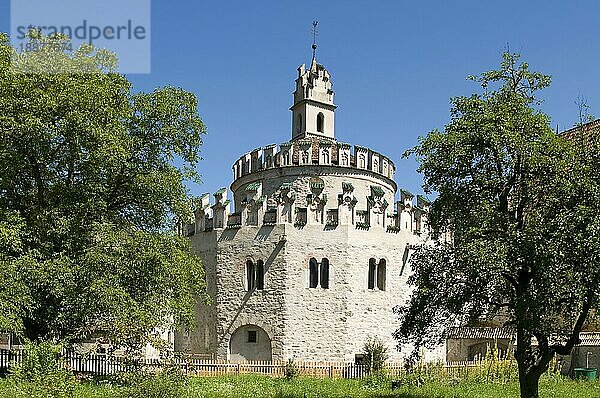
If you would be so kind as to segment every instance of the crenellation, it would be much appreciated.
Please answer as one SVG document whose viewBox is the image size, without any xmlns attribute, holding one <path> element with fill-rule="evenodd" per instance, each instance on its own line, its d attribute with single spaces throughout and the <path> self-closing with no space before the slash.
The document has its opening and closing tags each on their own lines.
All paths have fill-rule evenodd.
<svg viewBox="0 0 600 398">
<path fill-rule="evenodd" d="M 198 207 L 194 212 L 194 222 L 191 234 L 218 229 L 283 224 L 336 226 L 341 225 L 352 225 L 359 229 L 366 230 L 381 228 L 389 232 L 395 232 L 404 230 L 417 234 L 427 232 L 427 219 L 430 201 L 422 195 L 415 196 L 405 190 L 400 190 L 400 200 L 395 203 L 395 210 L 389 205 L 394 202 L 393 191 L 375 183 L 349 182 L 350 178 L 325 176 L 321 177 L 291 176 L 286 180 L 256 180 L 233 188 L 233 200 L 229 200 L 227 188 L 222 188 L 213 194 L 215 200 L 210 204 L 210 194 L 204 194 L 200 199 Z M 354 186 L 359 187 L 358 197 Z"/>
<path fill-rule="evenodd" d="M 382 175 L 390 180 L 394 179 L 395 166 L 391 160 L 377 152 L 363 146 L 355 145 L 353 152 L 350 144 L 320 139 L 303 138 L 295 141 L 278 144 L 272 144 L 265 147 L 255 149 L 239 158 L 232 166 L 233 174 L 235 180 L 252 173 L 271 168 L 301 166 L 317 164 L 338 167 L 350 167 L 373 172 Z"/>
<path fill-rule="evenodd" d="M 416 197 L 405 190 L 400 190 L 400 200 L 396 201 L 395 165 L 389 158 L 369 148 L 337 141 L 334 137 L 334 110 L 332 85 L 329 72 L 313 58 L 310 68 L 300 65 L 294 93 L 291 141 L 257 148 L 241 156 L 233 165 L 233 181 L 230 187 L 231 196 L 225 187 L 216 192 L 212 204 L 208 193 L 202 196 L 195 211 L 194 235 L 190 239 L 195 252 L 202 257 L 211 304 L 197 304 L 199 331 L 177 341 L 192 353 L 210 353 L 227 360 L 279 360 L 354 361 L 368 337 L 378 336 L 389 347 L 392 360 L 400 360 L 403 355 L 393 350 L 395 343 L 392 335 L 398 324 L 392 308 L 408 297 L 410 290 L 407 284 L 410 267 L 410 247 L 427 240 L 427 218 L 429 203 L 422 194 Z"/>
</svg>

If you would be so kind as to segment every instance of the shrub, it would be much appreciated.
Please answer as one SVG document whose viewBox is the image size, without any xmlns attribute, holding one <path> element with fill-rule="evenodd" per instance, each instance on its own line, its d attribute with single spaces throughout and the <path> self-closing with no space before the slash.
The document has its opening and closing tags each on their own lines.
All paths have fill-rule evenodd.
<svg viewBox="0 0 600 398">
<path fill-rule="evenodd" d="M 284 369 L 284 375 L 285 379 L 289 381 L 293 379 L 299 375 L 299 371 L 298 367 L 294 361 L 294 360 L 290 358 L 287 362 Z"/>
<path fill-rule="evenodd" d="M 141 371 L 123 374 L 120 377 L 121 382 L 124 386 L 119 395 L 120 398 L 178 398 L 186 396 L 185 389 L 187 382 L 187 378 L 179 368 L 171 367 L 163 370 L 157 373 L 153 373 Z"/>
<path fill-rule="evenodd" d="M 382 370 L 385 363 L 389 357 L 387 348 L 381 340 L 377 337 L 371 338 L 369 337 L 365 343 L 363 347 L 364 357 L 363 362 L 367 367 L 369 372 L 376 372 Z"/>
<path fill-rule="evenodd" d="M 384 370 L 371 371 L 368 376 L 362 379 L 362 383 L 363 387 L 370 389 L 376 389 L 385 388 L 389 386 L 391 381 Z"/>
<path fill-rule="evenodd" d="M 64 363 L 60 357 L 62 346 L 48 342 L 41 342 L 39 343 L 27 343 L 25 346 L 23 359 L 12 367 L 10 373 L 10 379 L 15 383 L 15 387 L 30 397 L 48 397 L 57 398 L 72 397 L 75 386 L 75 379 L 73 373 L 67 370 Z"/>
</svg>

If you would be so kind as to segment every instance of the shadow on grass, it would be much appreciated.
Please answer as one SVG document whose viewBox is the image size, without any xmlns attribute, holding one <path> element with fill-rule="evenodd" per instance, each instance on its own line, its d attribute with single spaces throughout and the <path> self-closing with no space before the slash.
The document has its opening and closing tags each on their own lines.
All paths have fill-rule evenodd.
<svg viewBox="0 0 600 398">
<path fill-rule="evenodd" d="M 417 394 L 402 392 L 397 393 L 395 392 L 390 392 L 388 393 L 376 393 L 370 396 L 369 398 L 427 398 L 445 398 L 445 396 L 443 395 L 434 395 L 436 396 L 429 395 Z"/>
<path fill-rule="evenodd" d="M 418 394 L 403 392 L 387 392 L 385 393 L 374 393 L 366 395 L 369 398 L 446 398 L 446 395 L 428 395 Z M 314 392 L 304 393 L 296 392 L 290 393 L 279 392 L 275 394 L 274 398 L 310 398 L 314 397 L 325 398 L 329 397 L 329 395 L 320 393 L 315 394 Z M 338 393 L 332 396 L 339 397 Z"/>
</svg>

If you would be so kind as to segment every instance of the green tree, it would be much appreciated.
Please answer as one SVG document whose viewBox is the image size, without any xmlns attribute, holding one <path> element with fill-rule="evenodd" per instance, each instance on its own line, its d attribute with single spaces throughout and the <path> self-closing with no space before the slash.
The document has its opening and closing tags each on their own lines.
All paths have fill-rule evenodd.
<svg viewBox="0 0 600 398">
<path fill-rule="evenodd" d="M 16 213 L 0 210 L 0 270 L 2 270 L 2 280 L 0 283 L 0 330 L 7 332 L 17 332 L 23 329 L 23 325 L 22 320 L 26 310 L 30 304 L 31 299 L 27 288 L 21 279 L 19 269 L 32 260 L 23 255 L 22 236 L 24 232 L 24 226 L 23 222 Z"/>
<path fill-rule="evenodd" d="M 158 327 L 189 327 L 193 325 L 195 299 L 204 293 L 204 278 L 199 258 L 191 254 L 188 241 L 174 234 L 173 220 L 189 220 L 192 200 L 185 186 L 186 181 L 199 179 L 195 170 L 205 127 L 197 112 L 197 101 L 194 95 L 178 88 L 168 87 L 149 93 L 134 93 L 127 77 L 113 72 L 116 55 L 85 44 L 72 51 L 63 49 L 69 45 L 68 39 L 60 36 L 46 37 L 32 34 L 32 42 L 37 44 L 37 51 L 19 53 L 9 44 L 7 35 L 0 35 L 0 223 L 1 267 L 12 276 L 0 280 L 0 306 L 10 306 L 9 316 L 0 315 L 0 327 L 5 330 L 19 329 L 27 338 L 75 341 L 95 336 L 106 336 L 116 343 L 127 343 L 132 347 L 152 340 Z"/>
<path fill-rule="evenodd" d="M 439 194 L 431 205 L 430 226 L 437 243 L 419 247 L 411 258 L 413 273 L 409 281 L 415 288 L 408 303 L 398 308 L 401 324 L 395 335 L 401 343 L 415 342 L 417 347 L 438 342 L 445 328 L 460 325 L 475 325 L 480 321 L 501 320 L 515 328 L 517 337 L 516 357 L 522 398 L 538 397 L 538 380 L 556 354 L 569 354 L 576 343 L 592 307 L 597 306 L 600 269 L 595 264 L 600 253 L 598 200 L 600 191 L 599 168 L 598 150 L 589 150 L 591 141 L 579 146 L 566 141 L 549 127 L 549 118 L 539 110 L 535 92 L 550 85 L 550 77 L 530 70 L 527 63 L 520 63 L 518 55 L 505 53 L 500 68 L 472 78 L 482 85 L 482 93 L 451 99 L 451 120 L 443 131 L 432 131 L 407 153 L 416 155 L 423 173 L 425 191 Z"/>
</svg>

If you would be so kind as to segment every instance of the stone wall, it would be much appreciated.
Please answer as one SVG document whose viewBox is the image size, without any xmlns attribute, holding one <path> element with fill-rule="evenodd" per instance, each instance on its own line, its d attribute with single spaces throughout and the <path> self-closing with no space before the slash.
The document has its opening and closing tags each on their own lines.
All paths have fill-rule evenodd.
<svg viewBox="0 0 600 398">
<path fill-rule="evenodd" d="M 213 299 L 212 305 L 198 304 L 199 329 L 189 336 L 187 348 L 192 352 L 214 352 L 222 359 L 232 359 L 229 350 L 231 337 L 237 329 L 246 325 L 254 325 L 264 330 L 271 341 L 273 358 L 284 360 L 291 358 L 302 360 L 338 360 L 353 361 L 369 337 L 379 337 L 388 347 L 392 359 L 397 360 L 410 351 L 408 346 L 401 354 L 395 350 L 396 342 L 392 336 L 398 325 L 393 308 L 407 299 L 410 292 L 406 280 L 410 272 L 410 265 L 405 261 L 407 246 L 419 242 L 420 237 L 407 231 L 391 233 L 380 227 L 371 227 L 367 230 L 359 229 L 352 225 L 339 225 L 333 228 L 317 224 L 299 226 L 284 223 L 271 226 L 248 226 L 198 233 L 192 237 L 193 247 L 203 257 L 210 294 Z M 327 258 L 330 264 L 328 288 L 309 288 L 309 258 L 320 260 Z M 255 262 L 260 259 L 265 263 L 264 290 L 247 291 L 245 265 L 248 258 Z M 386 261 L 386 290 L 368 289 L 369 258 Z"/>
<path fill-rule="evenodd" d="M 281 145 L 279 151 L 274 145 L 257 149 L 243 156 L 234 166 L 233 212 L 225 188 L 214 194 L 215 204 L 211 205 L 206 194 L 195 214 L 195 223 L 188 228 L 193 249 L 203 258 L 212 305 L 198 304 L 199 329 L 178 344 L 193 352 L 213 352 L 221 359 L 262 359 L 270 342 L 273 359 L 354 361 L 369 337 L 379 337 L 388 348 L 393 361 L 409 353 L 411 347 L 403 347 L 403 353 L 398 352 L 392 334 L 399 326 L 393 308 L 407 300 L 410 292 L 406 282 L 410 272 L 409 256 L 412 245 L 423 242 L 427 235 L 425 227 L 428 203 L 422 196 L 414 204 L 412 194 L 402 190 L 400 201 L 395 203 L 396 184 L 393 180 L 394 166 L 389 159 L 367 148 L 355 146 L 353 156 L 351 146 L 330 141 L 304 139 Z M 329 264 L 328 286 L 310 287 L 310 260 L 320 263 L 325 259 Z M 264 289 L 248 289 L 246 263 L 256 264 L 260 259 L 264 264 Z M 265 331 L 260 344 L 244 340 L 243 335 L 249 330 Z M 370 261 L 374 264 L 373 285 L 369 285 Z"/>
</svg>

